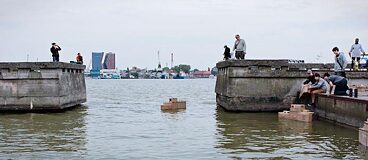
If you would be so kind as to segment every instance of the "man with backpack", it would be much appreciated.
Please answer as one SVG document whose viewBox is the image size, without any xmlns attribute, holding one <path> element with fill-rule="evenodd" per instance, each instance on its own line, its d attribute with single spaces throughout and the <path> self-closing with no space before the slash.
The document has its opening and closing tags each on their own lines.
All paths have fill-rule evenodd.
<svg viewBox="0 0 368 160">
<path fill-rule="evenodd" d="M 338 75 L 346 78 L 345 67 L 346 69 L 347 64 L 347 60 L 343 52 L 339 52 L 339 51 L 338 47 L 334 47 L 332 50 L 332 51 L 335 55 L 335 60 L 334 67 L 335 75 Z"/>
</svg>

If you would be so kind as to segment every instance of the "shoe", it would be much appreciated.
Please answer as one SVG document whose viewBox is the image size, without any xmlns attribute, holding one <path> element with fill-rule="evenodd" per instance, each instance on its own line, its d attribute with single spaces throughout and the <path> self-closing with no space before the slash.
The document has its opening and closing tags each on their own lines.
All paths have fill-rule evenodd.
<svg viewBox="0 0 368 160">
<path fill-rule="evenodd" d="M 315 107 L 315 104 L 313 103 L 309 104 L 306 105 L 309 107 Z"/>
</svg>

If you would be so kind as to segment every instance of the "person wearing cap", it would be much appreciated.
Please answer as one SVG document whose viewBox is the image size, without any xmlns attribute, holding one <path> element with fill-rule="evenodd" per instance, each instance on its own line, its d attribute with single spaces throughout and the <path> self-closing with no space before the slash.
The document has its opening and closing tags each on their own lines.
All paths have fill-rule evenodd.
<svg viewBox="0 0 368 160">
<path fill-rule="evenodd" d="M 320 74 L 316 73 L 314 74 L 316 82 L 317 83 L 315 83 L 309 87 L 309 91 L 311 94 L 311 99 L 312 103 L 308 105 L 310 106 L 314 106 L 315 102 L 315 94 L 321 93 L 325 93 L 327 92 L 328 84 L 323 78 L 321 78 Z"/>
<path fill-rule="evenodd" d="M 334 95 L 347 95 L 347 91 L 349 88 L 347 84 L 349 84 L 348 83 L 347 79 L 341 76 L 335 75 L 330 75 L 329 73 L 325 73 L 323 77 L 328 83 L 330 86 L 329 91 L 330 95 L 334 89 Z"/>
<path fill-rule="evenodd" d="M 363 49 L 361 44 L 359 44 L 359 38 L 356 38 L 355 40 L 355 44 L 353 44 L 349 53 L 349 55 L 351 58 L 352 59 L 351 68 L 354 68 L 355 60 L 358 64 L 358 65 L 359 70 L 361 66 L 360 61 L 361 57 L 361 53 L 363 53 L 363 58 L 365 54 L 365 51 Z"/>
<path fill-rule="evenodd" d="M 51 54 L 52 52 L 53 62 L 59 62 L 59 51 L 61 50 L 60 46 L 55 43 L 52 43 L 52 47 L 50 48 Z"/>
<path fill-rule="evenodd" d="M 239 34 L 235 35 L 236 40 L 234 44 L 233 51 L 235 51 L 235 55 L 236 59 L 243 59 L 245 58 L 246 50 L 246 44 L 244 40 L 245 39 L 241 39 Z"/>
</svg>

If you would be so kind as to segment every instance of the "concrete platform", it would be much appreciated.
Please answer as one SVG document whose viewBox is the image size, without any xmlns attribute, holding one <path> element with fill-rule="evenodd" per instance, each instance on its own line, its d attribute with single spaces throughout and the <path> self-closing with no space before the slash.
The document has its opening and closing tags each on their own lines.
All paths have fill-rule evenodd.
<svg viewBox="0 0 368 160">
<path fill-rule="evenodd" d="M 364 146 L 368 147 L 368 121 L 367 119 L 364 123 L 364 125 L 360 128 L 359 129 L 359 140 L 360 144 L 364 145 Z"/>
<path fill-rule="evenodd" d="M 292 104 L 290 108 L 290 111 L 286 111 L 280 112 L 278 114 L 279 119 L 283 119 L 299 121 L 306 122 L 312 122 L 313 118 L 313 112 L 311 112 L 304 107 L 306 106 L 299 104 Z"/>
<path fill-rule="evenodd" d="M 346 125 L 352 126 L 358 128 L 363 126 L 365 121 L 368 117 L 368 100 L 367 96 L 363 96 L 367 93 L 362 92 L 360 96 L 357 98 L 345 96 L 341 96 L 322 94 L 316 94 L 316 106 L 313 110 L 317 117 L 329 120 L 333 122 L 340 123 Z"/>
<path fill-rule="evenodd" d="M 77 64 L 73 64 L 58 62 L 21 62 L 19 63 L 0 63 L 0 111 L 29 111 L 52 110 L 59 110 L 71 107 L 86 102 L 86 88 L 84 76 L 84 72 L 85 66 Z"/>
<path fill-rule="evenodd" d="M 223 107 L 226 111 L 241 112 L 273 112 L 287 110 L 291 104 L 296 102 L 298 94 L 302 85 L 306 78 L 306 73 L 308 69 L 310 69 L 321 74 L 328 72 L 333 75 L 333 64 L 311 63 L 304 63 L 301 61 L 294 61 L 281 59 L 279 60 L 254 60 L 249 59 L 245 60 L 234 60 L 222 61 L 217 63 L 218 72 L 215 91 L 217 105 Z M 349 85 L 357 85 L 367 83 L 368 77 L 368 71 L 348 71 L 347 69 L 346 74 L 349 79 Z"/>
<path fill-rule="evenodd" d="M 162 105 L 161 106 L 161 110 L 171 110 L 186 109 L 186 101 L 180 101 L 176 98 L 171 98 L 170 97 L 169 102 L 167 102 Z"/>
</svg>

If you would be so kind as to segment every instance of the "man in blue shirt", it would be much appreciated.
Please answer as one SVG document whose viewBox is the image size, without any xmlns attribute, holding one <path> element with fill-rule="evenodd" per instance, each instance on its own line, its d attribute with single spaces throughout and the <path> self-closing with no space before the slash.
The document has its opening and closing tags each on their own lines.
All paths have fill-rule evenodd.
<svg viewBox="0 0 368 160">
<path fill-rule="evenodd" d="M 311 94 L 311 98 L 312 104 L 308 105 L 310 106 L 314 106 L 315 100 L 315 94 L 320 93 L 326 93 L 327 91 L 328 83 L 322 78 L 321 77 L 319 73 L 316 73 L 314 74 L 316 82 L 309 87 L 309 90 Z"/>
<path fill-rule="evenodd" d="M 347 95 L 347 93 L 346 93 L 349 88 L 347 84 L 347 79 L 341 76 L 335 75 L 330 75 L 329 73 L 325 73 L 324 75 L 324 79 L 329 83 L 330 87 L 330 94 L 332 93 L 333 87 L 334 89 L 334 95 Z"/>
<path fill-rule="evenodd" d="M 335 55 L 335 62 L 334 67 L 335 75 L 340 75 L 338 76 L 346 77 L 345 70 L 345 69 L 347 65 L 347 60 L 343 52 L 339 52 L 339 48 L 338 47 L 334 47 L 332 50 L 332 51 Z"/>
</svg>

